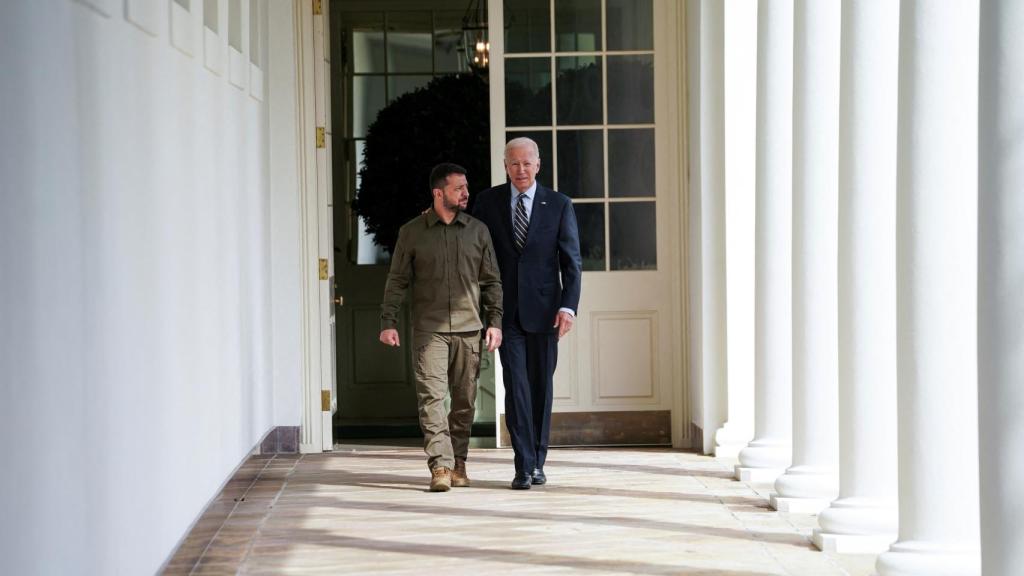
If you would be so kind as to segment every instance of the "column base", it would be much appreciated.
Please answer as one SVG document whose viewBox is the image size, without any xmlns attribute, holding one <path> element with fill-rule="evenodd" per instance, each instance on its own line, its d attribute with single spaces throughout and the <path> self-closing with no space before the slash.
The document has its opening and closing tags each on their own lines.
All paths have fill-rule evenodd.
<svg viewBox="0 0 1024 576">
<path fill-rule="evenodd" d="M 774 493 L 770 495 L 770 505 L 774 510 L 785 513 L 798 514 L 817 514 L 829 506 L 831 500 L 814 498 L 802 498 L 784 497 Z"/>
<path fill-rule="evenodd" d="M 776 479 L 784 473 L 784 468 L 759 468 L 747 467 L 737 464 L 734 468 L 734 474 L 736 479 L 742 482 L 772 484 Z"/>
<path fill-rule="evenodd" d="M 775 438 L 752 441 L 740 451 L 738 458 L 741 465 L 745 467 L 779 469 L 785 470 L 791 463 L 790 441 L 787 439 L 783 440 Z"/>
<path fill-rule="evenodd" d="M 824 466 L 802 465 L 789 467 L 785 474 L 776 479 L 775 491 L 780 498 L 830 502 L 836 499 L 839 494 L 838 479 L 832 469 Z M 824 509 L 818 508 L 816 512 Z"/>
<path fill-rule="evenodd" d="M 878 557 L 876 567 L 880 576 L 980 576 L 981 572 L 980 549 L 965 549 L 955 550 L 955 544 L 951 543 L 916 541 L 901 541 L 892 545 L 889 550 Z"/>
<path fill-rule="evenodd" d="M 879 554 L 886 551 L 897 538 L 897 534 L 835 534 L 822 532 L 821 529 L 815 529 L 812 536 L 812 541 L 817 548 L 825 553 L 848 554 Z"/>
<path fill-rule="evenodd" d="M 739 452 L 748 444 L 753 434 L 744 434 L 737 431 L 737 427 L 727 421 L 723 426 L 716 431 L 714 436 L 715 444 L 714 452 L 716 459 L 738 459 Z"/>
<path fill-rule="evenodd" d="M 896 501 L 867 497 L 848 496 L 832 502 L 829 508 L 821 511 L 818 517 L 820 530 L 823 534 L 859 536 L 880 536 L 898 533 L 898 514 Z M 889 543 L 895 541 L 894 537 Z"/>
</svg>

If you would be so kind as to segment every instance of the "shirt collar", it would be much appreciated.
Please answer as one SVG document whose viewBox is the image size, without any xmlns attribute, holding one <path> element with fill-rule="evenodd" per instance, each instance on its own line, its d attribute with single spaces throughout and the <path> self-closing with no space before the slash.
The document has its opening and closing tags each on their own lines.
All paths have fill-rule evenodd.
<svg viewBox="0 0 1024 576">
<path fill-rule="evenodd" d="M 429 228 L 439 223 L 444 225 L 444 223 L 431 206 L 426 213 L 426 221 Z M 464 225 L 468 224 L 469 218 L 465 211 L 460 210 L 452 221 L 452 225 L 457 222 Z"/>
<path fill-rule="evenodd" d="M 526 198 L 532 202 L 536 193 L 537 188 L 538 184 L 536 179 L 533 184 L 525 191 Z M 512 200 L 518 199 L 520 192 L 514 185 L 510 183 L 510 187 L 513 193 Z"/>
</svg>

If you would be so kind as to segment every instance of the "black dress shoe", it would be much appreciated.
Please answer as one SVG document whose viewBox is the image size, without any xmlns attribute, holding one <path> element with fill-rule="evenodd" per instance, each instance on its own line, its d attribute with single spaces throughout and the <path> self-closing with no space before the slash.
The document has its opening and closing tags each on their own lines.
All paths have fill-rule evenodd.
<svg viewBox="0 0 1024 576">
<path fill-rule="evenodd" d="M 531 488 L 532 479 L 531 474 L 524 472 L 517 472 L 510 486 L 511 489 L 516 490 L 523 490 Z"/>
<path fill-rule="evenodd" d="M 537 485 L 542 485 L 546 483 L 546 476 L 542 468 L 535 468 L 532 473 L 532 484 Z"/>
</svg>

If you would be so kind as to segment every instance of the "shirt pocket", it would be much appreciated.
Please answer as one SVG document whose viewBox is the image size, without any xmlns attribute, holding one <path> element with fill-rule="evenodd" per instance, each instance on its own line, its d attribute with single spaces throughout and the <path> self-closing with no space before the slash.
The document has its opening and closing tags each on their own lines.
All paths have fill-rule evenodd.
<svg viewBox="0 0 1024 576">
<path fill-rule="evenodd" d="M 483 250 L 482 242 L 477 239 L 461 239 L 459 247 L 459 272 L 463 277 L 476 281 L 480 267 Z"/>
<path fill-rule="evenodd" d="M 420 247 L 421 249 L 417 250 L 414 262 L 414 272 L 417 279 L 422 279 L 427 280 L 444 278 L 445 256 L 443 243 L 438 246 L 429 247 L 425 245 Z"/>
</svg>

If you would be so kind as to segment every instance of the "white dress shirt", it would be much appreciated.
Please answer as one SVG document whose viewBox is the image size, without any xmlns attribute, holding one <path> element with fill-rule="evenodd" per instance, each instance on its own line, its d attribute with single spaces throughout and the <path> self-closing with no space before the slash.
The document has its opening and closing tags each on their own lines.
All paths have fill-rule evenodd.
<svg viewBox="0 0 1024 576">
<path fill-rule="evenodd" d="M 523 202 L 527 217 L 528 221 L 532 215 L 532 207 L 537 188 L 536 180 L 525 192 L 525 197 L 523 198 Z M 520 194 L 520 192 L 513 184 L 511 187 L 514 192 L 511 199 L 511 203 L 512 223 L 514 223 L 516 208 Z"/>
</svg>

